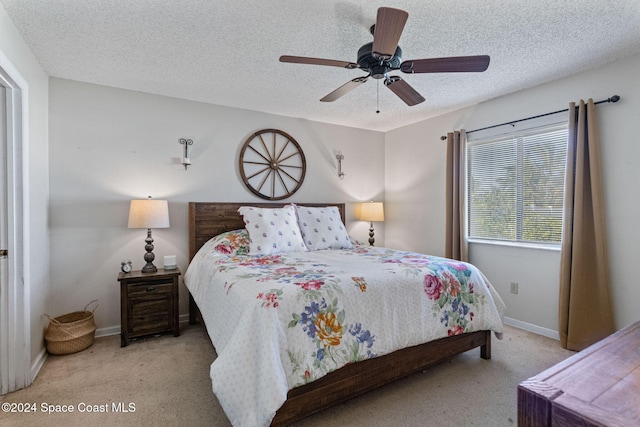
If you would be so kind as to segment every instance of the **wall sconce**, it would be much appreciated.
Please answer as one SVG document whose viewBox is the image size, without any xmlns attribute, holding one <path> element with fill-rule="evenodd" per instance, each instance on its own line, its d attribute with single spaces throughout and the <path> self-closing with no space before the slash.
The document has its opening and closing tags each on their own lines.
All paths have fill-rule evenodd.
<svg viewBox="0 0 640 427">
<path fill-rule="evenodd" d="M 179 142 L 180 144 L 184 145 L 184 155 L 182 158 L 181 164 L 184 165 L 185 170 L 192 164 L 188 155 L 188 147 L 194 144 L 192 139 L 179 138 Z"/>
<path fill-rule="evenodd" d="M 344 160 L 344 155 L 340 154 L 338 154 L 337 153 L 336 158 L 338 162 L 338 175 L 340 179 L 344 179 L 343 178 L 345 174 L 342 172 L 341 165 L 343 158 Z"/>
</svg>

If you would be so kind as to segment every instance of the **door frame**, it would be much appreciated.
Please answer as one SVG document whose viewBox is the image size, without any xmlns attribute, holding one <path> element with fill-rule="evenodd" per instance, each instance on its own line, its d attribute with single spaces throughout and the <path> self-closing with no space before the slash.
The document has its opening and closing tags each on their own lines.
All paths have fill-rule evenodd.
<svg viewBox="0 0 640 427">
<path fill-rule="evenodd" d="M 28 84 L 7 58 L 0 51 L 0 85 L 5 87 L 5 106 L 6 126 L 4 138 L 6 143 L 8 247 L 8 281 L 0 291 L 0 395 L 26 387 L 32 383 L 31 364 L 31 339 L 28 256 L 29 242 L 25 215 L 27 195 L 25 194 L 26 162 L 26 152 Z"/>
</svg>

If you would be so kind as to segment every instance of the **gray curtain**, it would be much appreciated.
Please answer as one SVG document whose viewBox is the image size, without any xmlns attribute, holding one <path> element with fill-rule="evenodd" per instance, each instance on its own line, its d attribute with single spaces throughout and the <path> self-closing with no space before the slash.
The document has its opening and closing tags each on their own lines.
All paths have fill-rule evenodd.
<svg viewBox="0 0 640 427">
<path fill-rule="evenodd" d="M 446 175 L 446 224 L 445 257 L 468 262 L 468 245 L 466 229 L 465 201 L 466 187 L 465 189 L 466 163 L 466 135 L 465 130 L 461 130 L 447 133 L 447 140 Z"/>
<path fill-rule="evenodd" d="M 569 109 L 569 131 L 565 185 L 565 193 L 560 277 L 559 332 L 562 347 L 572 350 L 579 351 L 614 332 L 614 324 L 611 306 L 607 245 L 605 231 L 604 204 L 600 161 L 599 136 L 595 105 L 591 99 L 586 103 L 581 100 L 578 108 L 571 102 Z"/>
</svg>

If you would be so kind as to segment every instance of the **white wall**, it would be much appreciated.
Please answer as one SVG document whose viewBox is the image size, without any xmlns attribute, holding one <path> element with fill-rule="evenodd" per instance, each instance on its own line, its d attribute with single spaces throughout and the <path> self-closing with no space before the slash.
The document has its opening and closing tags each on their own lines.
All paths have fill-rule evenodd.
<svg viewBox="0 0 640 427">
<path fill-rule="evenodd" d="M 444 255 L 445 145 L 439 138 L 448 131 L 463 128 L 470 130 L 566 108 L 570 101 L 592 98 L 596 101 L 618 94 L 623 98 L 618 104 L 603 104 L 598 107 L 602 145 L 603 171 L 613 299 L 616 327 L 621 328 L 640 319 L 640 312 L 637 308 L 640 294 L 634 267 L 640 257 L 640 229 L 637 224 L 640 207 L 640 169 L 638 165 L 640 154 L 637 125 L 640 112 L 640 86 L 636 83 L 640 71 L 640 56 L 635 56 L 603 67 L 503 97 L 386 133 L 385 196 L 387 209 L 386 226 L 386 246 Z M 471 261 L 482 269 L 507 303 L 507 317 L 552 331 L 557 331 L 559 252 L 477 244 L 470 246 Z M 519 282 L 519 295 L 509 294 L 510 282 Z"/>
<path fill-rule="evenodd" d="M 16 72 L 12 79 L 27 82 L 23 94 L 27 109 L 27 117 L 22 117 L 25 123 L 23 147 L 24 189 L 24 226 L 26 237 L 23 243 L 25 248 L 24 287 L 28 300 L 31 340 L 30 345 L 31 353 L 30 358 L 33 374 L 37 371 L 44 355 L 44 330 L 48 322 L 41 315 L 49 310 L 48 302 L 50 294 L 49 276 L 48 201 L 49 182 L 48 173 L 48 77 L 33 55 L 4 10 L 0 5 L 0 55 L 3 59 L 0 65 L 7 71 Z"/>
<path fill-rule="evenodd" d="M 145 230 L 127 229 L 129 199 L 151 196 L 169 200 L 171 228 L 153 230 L 156 264 L 161 267 L 163 255 L 176 254 L 183 273 L 187 265 L 187 201 L 261 201 L 244 187 L 237 169 L 239 148 L 253 132 L 266 128 L 277 128 L 289 133 L 301 146 L 307 159 L 307 173 L 303 185 L 288 202 L 347 202 L 347 228 L 357 239 L 366 240 L 369 224 L 354 220 L 354 202 L 384 199 L 384 134 L 249 111 L 52 78 L 50 82 L 50 210 L 52 306 L 56 315 L 83 308 L 86 303 L 97 298 L 100 305 L 95 312 L 98 333 L 119 332 L 120 300 L 117 278 L 121 259 L 130 258 L 137 270 L 143 266 Z M 194 139 L 190 154 L 192 165 L 186 172 L 179 162 L 184 147 L 177 142 L 182 137 Z M 343 170 L 346 174 L 342 181 L 337 176 L 336 149 L 344 155 Z M 187 290 L 181 288 L 181 313 L 187 313 Z M 376 227 L 376 240 L 384 243 L 384 226 Z"/>
</svg>

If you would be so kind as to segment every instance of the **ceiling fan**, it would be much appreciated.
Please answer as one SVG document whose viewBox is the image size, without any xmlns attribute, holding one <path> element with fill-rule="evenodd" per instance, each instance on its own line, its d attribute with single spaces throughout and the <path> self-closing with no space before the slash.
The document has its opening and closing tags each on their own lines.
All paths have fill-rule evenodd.
<svg viewBox="0 0 640 427">
<path fill-rule="evenodd" d="M 357 62 L 284 55 L 279 58 L 280 62 L 316 65 L 332 66 L 350 69 L 359 68 L 369 73 L 365 76 L 355 78 L 327 95 L 319 101 L 331 102 L 336 100 L 367 81 L 369 77 L 376 79 L 383 79 L 386 86 L 409 106 L 416 105 L 426 100 L 404 80 L 398 76 L 389 76 L 390 72 L 398 70 L 407 73 L 484 72 L 488 67 L 491 57 L 484 55 L 436 58 L 402 61 L 402 51 L 398 44 L 409 14 L 403 10 L 385 7 L 378 8 L 376 22 L 370 30 L 374 38 L 373 42 L 363 45 L 358 51 Z"/>
</svg>

